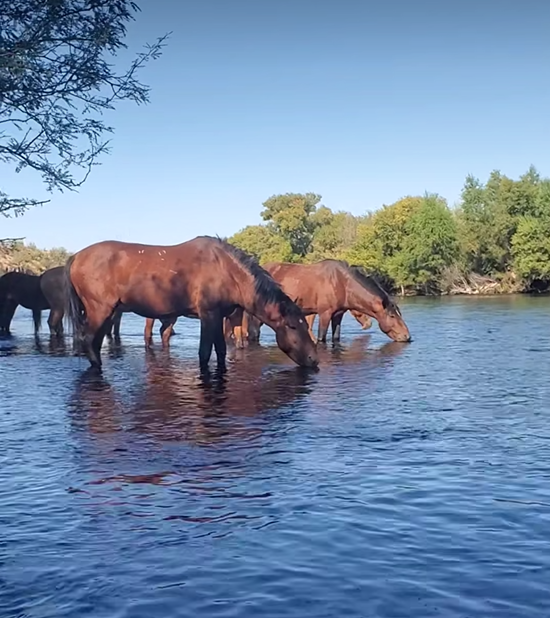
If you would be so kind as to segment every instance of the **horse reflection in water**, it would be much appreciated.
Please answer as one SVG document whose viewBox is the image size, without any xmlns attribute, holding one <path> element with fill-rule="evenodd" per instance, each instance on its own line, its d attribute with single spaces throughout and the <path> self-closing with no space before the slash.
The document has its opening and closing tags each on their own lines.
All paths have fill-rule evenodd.
<svg viewBox="0 0 550 618">
<path fill-rule="evenodd" d="M 240 362 L 234 375 L 215 374 L 211 377 L 199 374 L 192 363 L 173 358 L 165 353 L 157 355 L 150 349 L 146 355 L 146 370 L 136 396 L 125 404 L 116 389 L 101 377 L 88 372 L 78 381 L 71 405 L 73 421 L 93 434 L 100 434 L 129 431 L 162 442 L 184 442 L 198 446 L 205 446 L 254 439 L 277 418 L 276 410 L 295 402 L 309 393 L 312 377 L 299 368 L 278 369 L 269 373 L 262 370 L 262 365 L 254 355 Z M 267 414 L 259 423 L 249 420 Z"/>
</svg>

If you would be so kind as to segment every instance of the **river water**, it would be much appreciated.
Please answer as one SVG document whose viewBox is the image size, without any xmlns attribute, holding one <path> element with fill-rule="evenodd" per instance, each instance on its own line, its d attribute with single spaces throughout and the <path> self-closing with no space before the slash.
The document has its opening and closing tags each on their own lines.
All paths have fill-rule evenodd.
<svg viewBox="0 0 550 618">
<path fill-rule="evenodd" d="M 86 361 L 50 344 L 45 332 L 36 346 L 29 312 L 18 310 L 12 339 L 0 341 L 0 610 L 1 618 L 124 617 L 414 618 L 441 617 L 549 618 L 550 605 L 550 298 L 408 299 L 400 304 L 415 341 L 410 344 L 393 344 L 376 328 L 364 333 L 352 318 L 345 317 L 342 345 L 322 349 L 319 373 L 300 372 L 275 346 L 265 326 L 260 349 L 233 352 L 226 378 L 201 381 L 198 371 L 198 322 L 180 319 L 170 354 L 162 354 L 156 325 L 154 354 L 146 354 L 142 342 L 143 319 L 128 315 L 123 317 L 121 349 L 104 346 L 104 378 L 89 376 Z"/>
</svg>

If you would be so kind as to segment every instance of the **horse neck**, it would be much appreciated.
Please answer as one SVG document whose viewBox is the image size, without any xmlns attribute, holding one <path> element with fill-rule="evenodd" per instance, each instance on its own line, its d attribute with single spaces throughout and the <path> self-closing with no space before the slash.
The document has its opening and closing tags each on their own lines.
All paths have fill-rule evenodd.
<svg viewBox="0 0 550 618">
<path fill-rule="evenodd" d="M 348 277 L 346 288 L 346 299 L 348 308 L 371 316 L 372 317 L 376 317 L 375 305 L 377 300 L 381 300 L 375 295 L 351 277 Z"/>
<path fill-rule="evenodd" d="M 252 276 L 250 283 L 245 286 L 241 286 L 241 292 L 242 302 L 239 303 L 244 309 L 248 313 L 254 316 L 263 323 L 275 329 L 277 325 L 282 319 L 281 311 L 278 303 L 273 301 L 267 302 L 257 294 L 255 287 L 255 281 Z"/>
<path fill-rule="evenodd" d="M 239 272 L 234 278 L 234 284 L 232 294 L 231 302 L 240 306 L 248 313 L 254 316 L 262 322 L 275 329 L 277 324 L 282 318 L 281 311 L 277 302 L 266 302 L 260 297 L 256 291 L 256 281 L 253 275 L 243 266 L 239 263 L 235 262 L 239 267 Z"/>
</svg>

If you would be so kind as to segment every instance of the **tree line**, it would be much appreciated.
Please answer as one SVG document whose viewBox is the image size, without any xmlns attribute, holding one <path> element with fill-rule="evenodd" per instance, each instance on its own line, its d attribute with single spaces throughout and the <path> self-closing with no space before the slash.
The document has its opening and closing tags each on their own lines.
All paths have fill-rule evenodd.
<svg viewBox="0 0 550 618">
<path fill-rule="evenodd" d="M 501 293 L 537 290 L 544 291 L 550 286 L 550 179 L 543 178 L 532 165 L 519 179 L 514 180 L 494 170 L 485 183 L 470 175 L 466 178 L 458 205 L 450 207 L 444 198 L 436 194 L 427 193 L 421 196 L 406 196 L 396 202 L 361 216 L 342 211 L 334 211 L 321 204 L 321 196 L 313 193 L 275 195 L 264 201 L 261 216 L 265 223 L 247 226 L 231 237 L 229 241 L 257 257 L 260 263 L 279 261 L 309 263 L 328 258 L 344 260 L 364 267 L 393 292 L 405 294 Z"/>
<path fill-rule="evenodd" d="M 372 213 L 357 217 L 345 211 L 335 211 L 321 204 L 321 196 L 312 193 L 275 195 L 263 202 L 262 225 L 247 226 L 229 240 L 258 258 L 261 264 L 270 261 L 312 262 L 332 257 L 363 266 L 379 278 L 388 289 L 402 293 L 493 293 L 548 289 L 550 285 L 550 182 L 532 167 L 516 181 L 494 170 L 484 184 L 472 176 L 466 177 L 459 204 L 451 208 L 440 195 L 407 196 Z M 77 190 L 107 151 L 112 127 L 104 123 L 104 111 L 115 109 L 120 102 L 148 103 L 149 87 L 138 79 L 141 69 L 161 55 L 167 36 L 162 36 L 135 55 L 126 67 L 112 64 L 113 57 L 125 48 L 127 27 L 140 9 L 133 0 L 9 0 L 0 15 L 0 166 L 30 170 L 41 176 L 48 191 Z M 37 273 L 66 261 L 65 249 L 45 251 L 17 242 L 10 242 L 0 233 L 0 271 L 16 269 Z M 14 196 L 0 183 L 0 218 L 21 215 L 29 208 L 48 201 L 28 196 Z"/>
<path fill-rule="evenodd" d="M 24 272 L 30 274 L 40 274 L 48 269 L 65 264 L 70 255 L 64 248 L 54 248 L 47 250 L 41 249 L 32 244 L 25 244 L 20 241 L 5 243 L 0 245 L 0 275 L 4 274 L 9 271 L 14 271 Z"/>
<path fill-rule="evenodd" d="M 264 224 L 246 226 L 227 240 L 256 257 L 260 263 L 275 262 L 310 263 L 325 259 L 338 259 L 362 266 L 371 273 L 391 292 L 403 294 L 472 294 L 544 291 L 550 288 L 550 179 L 543 177 L 532 167 L 516 181 L 494 170 L 485 183 L 471 176 L 466 178 L 458 205 L 451 208 L 440 195 L 427 193 L 422 196 L 406 196 L 394 203 L 360 216 L 343 211 L 334 211 L 321 203 L 321 196 L 313 193 L 275 195 L 264 201 L 261 213 Z M 36 274 L 65 263 L 70 254 L 63 248 L 43 250 L 19 241 L 0 246 L 0 274 L 14 269 Z"/>
</svg>

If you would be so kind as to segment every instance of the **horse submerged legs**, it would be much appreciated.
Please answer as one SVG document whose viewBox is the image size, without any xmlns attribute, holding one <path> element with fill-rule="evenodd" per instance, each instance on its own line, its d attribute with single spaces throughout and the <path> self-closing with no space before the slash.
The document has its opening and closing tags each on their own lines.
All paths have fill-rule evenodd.
<svg viewBox="0 0 550 618">
<path fill-rule="evenodd" d="M 236 348 L 240 349 L 244 348 L 245 315 L 243 308 L 237 307 L 230 315 L 225 318 L 225 322 L 227 325 L 227 333 L 229 338 L 234 337 Z"/>
<path fill-rule="evenodd" d="M 216 353 L 217 359 L 218 368 L 225 371 L 226 365 L 226 360 L 227 346 L 223 330 L 223 319 L 216 322 L 214 334 L 214 345 Z"/>
<path fill-rule="evenodd" d="M 170 339 L 173 333 L 173 326 L 175 322 L 171 320 L 161 320 L 161 325 L 160 332 L 162 344 L 163 348 L 167 348 L 170 347 Z"/>
<path fill-rule="evenodd" d="M 48 326 L 50 331 L 50 335 L 62 336 L 64 330 L 63 327 L 63 321 L 64 311 L 61 309 L 55 309 L 51 308 L 48 320 Z"/>
<path fill-rule="evenodd" d="M 331 320 L 332 334 L 332 342 L 339 342 L 341 337 L 341 324 L 343 319 L 344 313 L 340 313 L 332 316 Z"/>
<path fill-rule="evenodd" d="M 121 311 L 117 311 L 112 319 L 113 333 L 114 338 L 116 343 L 120 343 L 120 326 L 122 317 L 122 313 Z"/>
<path fill-rule="evenodd" d="M 318 335 L 318 341 L 324 343 L 326 342 L 327 333 L 329 325 L 331 321 L 332 315 L 332 311 L 326 311 L 319 314 Z"/>
<path fill-rule="evenodd" d="M 306 324 L 307 322 L 309 334 L 312 340 L 313 340 L 316 344 L 317 340 L 313 332 L 313 326 L 315 319 L 315 314 L 311 314 L 306 316 Z"/>
<path fill-rule="evenodd" d="M 34 326 L 34 331 L 35 337 L 38 336 L 41 326 L 41 310 L 37 309 L 32 310 Z"/>
<path fill-rule="evenodd" d="M 221 369 L 225 369 L 225 360 L 227 348 L 224 335 L 223 318 L 218 310 L 214 310 L 201 315 L 201 326 L 199 352 L 199 359 L 201 370 L 208 370 L 208 366 L 212 352 L 213 345 L 216 351 L 218 367 Z"/>
<path fill-rule="evenodd" d="M 150 347 L 153 344 L 152 335 L 154 323 L 155 320 L 150 318 L 146 318 L 146 322 L 144 330 L 144 339 L 146 348 Z"/>
<path fill-rule="evenodd" d="M 10 327 L 13 317 L 18 306 L 18 303 L 8 298 L 3 303 L 3 305 L 0 305 L 0 334 L 7 336 L 11 335 Z"/>
<path fill-rule="evenodd" d="M 100 308 L 95 311 L 90 311 L 87 307 L 86 314 L 86 322 L 84 337 L 85 352 L 92 367 L 97 369 L 101 369 L 101 349 L 104 338 L 112 327 L 112 318 L 114 311 L 113 309 L 108 310 L 104 308 Z"/>
</svg>

